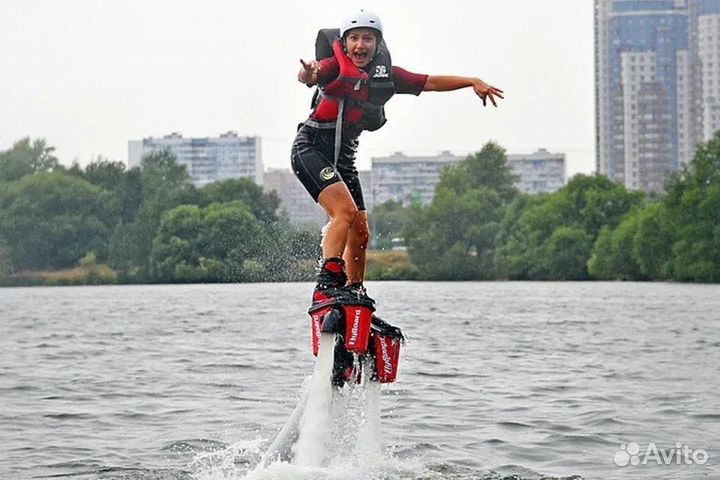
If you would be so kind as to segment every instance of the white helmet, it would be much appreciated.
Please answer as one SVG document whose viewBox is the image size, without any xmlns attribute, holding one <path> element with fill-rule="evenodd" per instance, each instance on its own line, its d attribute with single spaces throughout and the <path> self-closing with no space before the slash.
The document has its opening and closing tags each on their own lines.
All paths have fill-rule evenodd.
<svg viewBox="0 0 720 480">
<path fill-rule="evenodd" d="M 355 28 L 370 28 L 375 30 L 379 33 L 378 42 L 383 34 L 383 30 L 382 23 L 378 15 L 369 11 L 361 10 L 358 12 L 349 16 L 342 21 L 340 28 L 340 37 L 343 38 L 348 31 Z"/>
</svg>

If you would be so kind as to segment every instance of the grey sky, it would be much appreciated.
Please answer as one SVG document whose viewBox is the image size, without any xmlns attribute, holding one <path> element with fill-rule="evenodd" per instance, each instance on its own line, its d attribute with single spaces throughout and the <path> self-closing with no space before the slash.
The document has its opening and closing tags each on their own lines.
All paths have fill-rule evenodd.
<svg viewBox="0 0 720 480">
<path fill-rule="evenodd" d="M 361 3 L 329 1 L 299 1 L 39 0 L 0 0 L 0 149 L 6 149 L 22 136 L 45 137 L 63 163 L 87 163 L 93 154 L 126 161 L 128 140 L 180 131 L 184 136 L 214 136 L 228 130 L 263 137 L 264 166 L 289 168 L 289 151 L 297 123 L 307 116 L 311 91 L 295 80 L 300 58 L 312 58 L 316 30 L 334 26 L 349 12 L 360 6 L 376 11 L 383 20 L 394 63 L 417 73 L 474 75 L 506 91 L 506 99 L 498 109 L 487 108 L 468 90 L 395 97 L 387 107 L 389 122 L 381 131 L 362 134 L 358 166 L 368 169 L 370 157 L 401 151 L 428 155 L 446 149 L 460 154 L 478 150 L 487 140 L 496 140 L 511 153 L 531 152 L 540 147 L 568 154 L 568 174 L 594 171 L 593 6 L 590 0 L 427 1 L 423 0 L 366 1 Z"/>
</svg>

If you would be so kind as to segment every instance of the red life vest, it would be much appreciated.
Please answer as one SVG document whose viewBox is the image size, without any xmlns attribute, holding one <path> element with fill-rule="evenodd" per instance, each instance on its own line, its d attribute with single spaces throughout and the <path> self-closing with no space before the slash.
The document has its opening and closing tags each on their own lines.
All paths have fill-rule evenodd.
<svg viewBox="0 0 720 480">
<path fill-rule="evenodd" d="M 391 56 L 383 39 L 378 45 L 376 54 L 365 70 L 355 66 L 345 51 L 337 29 L 324 29 L 319 32 L 316 42 L 316 59 L 321 60 L 334 55 L 339 65 L 339 73 L 337 78 L 325 86 L 318 89 L 313 100 L 313 112 L 306 124 L 315 128 L 336 129 L 341 123 L 344 130 L 351 130 L 358 133 L 362 130 L 375 131 L 386 123 L 383 106 L 394 94 Z"/>
<path fill-rule="evenodd" d="M 361 122 L 363 115 L 362 104 L 369 99 L 368 74 L 360 68 L 355 65 L 345 52 L 340 40 L 336 40 L 333 44 L 334 55 L 339 65 L 339 74 L 337 78 L 325 86 L 321 88 L 320 101 L 316 106 L 313 117 L 317 122 L 336 122 L 340 106 L 340 101 L 345 100 L 344 121 L 351 125 L 357 125 Z"/>
</svg>

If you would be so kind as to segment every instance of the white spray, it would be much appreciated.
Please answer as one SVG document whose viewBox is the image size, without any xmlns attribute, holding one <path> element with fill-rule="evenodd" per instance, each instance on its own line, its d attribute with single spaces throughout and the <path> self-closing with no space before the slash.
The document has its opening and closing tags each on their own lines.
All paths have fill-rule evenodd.
<svg viewBox="0 0 720 480">
<path fill-rule="evenodd" d="M 326 455 L 332 397 L 332 388 L 331 381 L 334 358 L 334 351 L 337 334 L 321 333 L 317 359 L 314 371 L 308 386 L 307 404 L 301 418 L 298 441 L 295 447 L 295 454 L 294 463 L 298 465 L 319 467 L 323 465 Z"/>
<path fill-rule="evenodd" d="M 357 456 L 361 465 L 365 465 L 369 467 L 377 467 L 381 456 L 381 445 L 380 406 L 380 391 L 381 383 L 369 380 L 372 374 L 373 366 L 368 362 L 364 362 L 362 375 L 365 398 L 364 413 L 358 436 L 357 451 Z"/>
</svg>

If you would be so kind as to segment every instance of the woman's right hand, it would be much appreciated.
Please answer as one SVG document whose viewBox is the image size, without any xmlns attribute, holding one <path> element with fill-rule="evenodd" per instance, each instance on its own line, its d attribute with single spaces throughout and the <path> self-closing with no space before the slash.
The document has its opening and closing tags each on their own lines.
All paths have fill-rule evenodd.
<svg viewBox="0 0 720 480">
<path fill-rule="evenodd" d="M 305 62 L 302 58 L 299 62 L 303 65 L 298 75 L 298 79 L 299 81 L 308 85 L 316 85 L 318 77 L 318 73 L 320 70 L 320 63 L 316 61 Z"/>
</svg>

